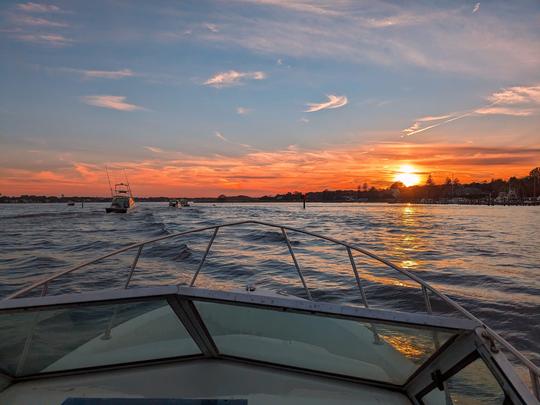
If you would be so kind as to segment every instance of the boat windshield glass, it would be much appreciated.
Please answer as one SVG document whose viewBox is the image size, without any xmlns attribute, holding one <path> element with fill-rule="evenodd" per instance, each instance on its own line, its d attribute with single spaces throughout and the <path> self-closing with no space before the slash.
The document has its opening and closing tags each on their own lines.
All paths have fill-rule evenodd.
<svg viewBox="0 0 540 405">
<path fill-rule="evenodd" d="M 196 302 L 196 306 L 220 353 L 224 355 L 310 370 L 401 385 L 442 345 L 454 334 L 449 332 L 406 326 L 391 325 L 383 323 L 331 318 L 327 317 L 226 304 L 206 302 Z"/>
<path fill-rule="evenodd" d="M 440 399 L 444 399 L 451 404 L 467 404 L 472 403 L 480 405 L 503 405 L 505 403 L 505 396 L 504 392 L 495 378 L 481 359 L 477 359 L 445 381 L 444 390 L 434 389 L 424 396 L 422 400 L 425 405 L 437 405 L 443 403 Z"/>
<path fill-rule="evenodd" d="M 22 376 L 40 373 L 134 362 L 200 354 L 201 352 L 164 298 L 150 301 L 77 306 L 58 309 L 36 310 L 27 310 L 23 312 L 5 312 L 0 315 L 0 368 L 3 373 L 15 376 Z"/>
</svg>

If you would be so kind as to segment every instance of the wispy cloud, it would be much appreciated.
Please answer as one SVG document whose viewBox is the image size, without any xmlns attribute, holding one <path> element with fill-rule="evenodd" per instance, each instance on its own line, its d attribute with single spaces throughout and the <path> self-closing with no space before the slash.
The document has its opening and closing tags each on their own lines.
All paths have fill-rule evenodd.
<svg viewBox="0 0 540 405">
<path fill-rule="evenodd" d="M 516 86 L 502 89 L 502 90 L 494 93 L 490 96 L 488 98 L 489 101 L 498 103 L 515 105 L 516 104 L 540 104 L 540 85 L 535 85 L 533 86 Z"/>
<path fill-rule="evenodd" d="M 421 122 L 425 122 L 436 121 L 447 119 L 452 117 L 451 113 L 447 115 L 433 116 L 426 116 L 418 119 L 417 121 Z"/>
<path fill-rule="evenodd" d="M 20 41 L 49 46 L 54 47 L 63 47 L 71 45 L 74 41 L 62 35 L 58 34 L 19 34 L 14 36 L 14 38 Z"/>
<path fill-rule="evenodd" d="M 13 23 L 18 24 L 23 24 L 28 26 L 52 28 L 67 27 L 68 25 L 67 23 L 63 22 L 54 21 L 43 18 L 30 16 L 26 15 L 16 15 L 11 18 Z"/>
<path fill-rule="evenodd" d="M 50 4 L 37 3 L 31 2 L 21 3 L 17 4 L 17 9 L 27 12 L 38 13 L 47 13 L 58 12 L 61 10 L 58 6 Z"/>
<path fill-rule="evenodd" d="M 230 140 L 228 139 L 218 131 L 214 131 L 216 132 L 214 133 L 217 138 L 225 142 L 230 142 Z"/>
<path fill-rule="evenodd" d="M 446 115 L 440 117 L 446 117 L 438 120 L 432 119 L 435 117 L 422 117 L 416 120 L 414 124 L 407 128 L 402 131 L 404 136 L 410 136 L 424 132 L 437 127 L 441 125 L 449 123 L 472 115 L 476 112 L 474 110 L 463 113 Z M 435 122 L 435 123 L 425 126 L 422 125 L 423 122 Z"/>
<path fill-rule="evenodd" d="M 145 110 L 145 108 L 134 104 L 126 103 L 126 96 L 102 95 L 91 95 L 89 96 L 82 96 L 81 101 L 89 105 L 103 108 L 129 112 L 139 110 Z"/>
<path fill-rule="evenodd" d="M 244 115 L 248 114 L 252 112 L 252 109 L 250 109 L 243 107 L 237 107 L 236 112 L 240 115 Z"/>
<path fill-rule="evenodd" d="M 482 107 L 473 111 L 477 114 L 484 115 L 506 115 L 511 116 L 522 117 L 529 116 L 535 114 L 537 110 L 533 109 L 526 109 L 522 108 L 520 109 L 504 107 L 490 106 L 485 106 L 487 107 Z"/>
<path fill-rule="evenodd" d="M 477 13 L 475 12 L 479 11 L 480 7 L 480 2 L 477 2 L 474 7 L 472 13 Z"/>
<path fill-rule="evenodd" d="M 204 25 L 205 28 L 214 33 L 218 33 L 219 31 L 219 29 L 217 25 L 216 24 L 206 23 Z"/>
<path fill-rule="evenodd" d="M 299 120 L 300 122 L 305 123 L 309 123 L 309 119 L 305 117 L 301 117 Z"/>
<path fill-rule="evenodd" d="M 116 167 L 125 167 L 130 172 L 130 181 L 137 186 L 138 195 L 161 195 L 179 187 L 194 196 L 204 196 L 237 193 L 258 195 L 296 190 L 353 189 L 364 182 L 377 186 L 389 186 L 394 180 L 396 167 L 406 162 L 417 168 L 419 173 L 434 173 L 435 181 L 440 182 L 451 172 L 456 174 L 462 182 L 488 180 L 492 178 L 527 175 L 533 165 L 537 164 L 540 146 L 487 147 L 464 144 L 413 144 L 409 142 L 336 146 L 320 149 L 308 149 L 292 146 L 269 151 L 246 149 L 232 156 L 216 155 L 209 156 L 176 152 L 145 156 L 141 159 L 123 159 L 115 156 Z M 112 157 L 103 155 L 73 154 L 70 159 L 59 161 L 57 153 L 51 154 L 45 161 L 30 167 L 17 165 L 17 161 L 23 160 L 35 162 L 36 157 L 26 150 L 6 159 L 0 169 L 0 186 L 5 193 L 16 194 L 70 192 L 106 194 L 107 190 L 103 183 L 103 164 Z"/>
<path fill-rule="evenodd" d="M 398 68 L 417 67 L 428 70 L 457 73 L 475 76 L 512 79 L 534 74 L 540 69 L 540 49 L 536 45 L 540 38 L 534 13 L 523 20 L 505 18 L 500 12 L 483 13 L 482 19 L 470 18 L 471 8 L 459 6 L 437 7 L 427 3 L 405 4 L 381 1 L 360 2 L 352 1 L 321 2 L 266 0 L 238 0 L 250 7 L 257 18 L 224 10 L 222 15 L 216 17 L 216 22 L 220 27 L 220 35 L 204 30 L 194 32 L 193 38 L 230 47 L 239 47 L 277 59 L 287 57 L 345 61 L 361 64 L 373 64 Z M 260 7 L 276 9 L 268 12 Z"/>
<path fill-rule="evenodd" d="M 462 112 L 453 113 L 439 116 L 428 116 L 419 118 L 409 127 L 403 130 L 403 136 L 409 136 L 424 132 L 442 125 L 471 116 L 494 115 L 505 115 L 519 117 L 525 117 L 540 113 L 540 85 L 532 86 L 517 86 L 506 88 L 492 94 L 485 99 L 490 103 L 481 107 Z M 427 121 L 428 125 L 424 125 Z"/>
<path fill-rule="evenodd" d="M 157 147 L 149 146 L 144 146 L 145 149 L 154 153 L 163 153 L 166 152 L 162 149 Z"/>
<path fill-rule="evenodd" d="M 232 145 L 240 146 L 243 148 L 247 148 L 252 149 L 252 146 L 248 144 L 240 143 L 235 142 L 224 136 L 221 132 L 217 131 L 215 131 L 214 135 L 219 139 L 224 142 L 228 143 Z"/>
<path fill-rule="evenodd" d="M 332 16 L 342 16 L 343 12 L 338 10 L 332 2 L 327 5 L 320 4 L 315 4 L 303 1 L 291 0 L 284 1 L 280 0 L 243 0 L 244 2 L 249 3 L 264 5 L 274 6 L 302 13 L 306 13 L 310 14 Z"/>
<path fill-rule="evenodd" d="M 234 70 L 230 70 L 230 71 L 218 73 L 206 80 L 203 84 L 208 86 L 217 87 L 215 88 L 228 87 L 243 84 L 247 80 L 264 80 L 267 76 L 264 72 L 260 71 L 248 72 L 239 72 Z"/>
<path fill-rule="evenodd" d="M 113 70 L 89 70 L 81 69 L 65 68 L 55 69 L 73 73 L 77 74 L 86 79 L 98 78 L 105 79 L 119 79 L 136 76 L 136 73 L 135 73 L 129 69 Z"/>
<path fill-rule="evenodd" d="M 344 106 L 349 102 L 346 96 L 327 95 L 328 101 L 320 103 L 307 103 L 307 109 L 303 112 L 315 112 L 320 111 L 326 109 L 332 109 L 339 108 Z"/>
</svg>

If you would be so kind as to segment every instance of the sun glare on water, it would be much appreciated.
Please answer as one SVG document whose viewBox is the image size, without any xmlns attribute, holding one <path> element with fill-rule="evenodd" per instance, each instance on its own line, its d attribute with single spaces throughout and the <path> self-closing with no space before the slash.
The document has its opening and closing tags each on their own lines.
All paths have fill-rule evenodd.
<svg viewBox="0 0 540 405">
<path fill-rule="evenodd" d="M 415 168 L 410 165 L 403 165 L 399 167 L 393 181 L 398 181 L 402 183 L 407 187 L 419 184 L 421 180 L 419 175 L 416 172 Z"/>
</svg>

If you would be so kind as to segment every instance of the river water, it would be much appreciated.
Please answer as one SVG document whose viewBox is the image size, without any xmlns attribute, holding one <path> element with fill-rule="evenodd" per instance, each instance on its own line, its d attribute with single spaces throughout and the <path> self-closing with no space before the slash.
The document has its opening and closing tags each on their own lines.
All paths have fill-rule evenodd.
<svg viewBox="0 0 540 405">
<path fill-rule="evenodd" d="M 135 242 L 168 235 L 176 232 L 223 223 L 252 219 L 300 228 L 353 243 L 390 260 L 424 279 L 458 302 L 497 331 L 540 366 L 540 207 L 505 207 L 438 205 L 376 204 L 309 204 L 305 211 L 297 204 L 196 204 L 189 208 L 169 208 L 166 203 L 142 203 L 127 215 L 105 214 L 105 204 L 87 203 L 84 207 L 53 204 L 0 205 L 0 298 L 44 276 Z M 251 225 L 220 230 L 204 267 L 197 280 L 197 286 L 217 288 L 243 288 L 247 283 L 303 296 L 304 292 L 279 229 Z M 355 305 L 363 305 L 346 252 L 342 247 L 289 231 L 291 241 L 313 297 L 318 300 Z M 161 242 L 144 247 L 131 286 L 189 282 L 206 248 L 211 232 Z M 358 254 L 354 254 L 369 303 L 373 307 L 418 311 L 425 311 L 420 290 L 404 276 Z M 84 269 L 50 284 L 49 294 L 116 287 L 124 284 L 135 250 Z M 434 298 L 433 305 L 437 312 L 451 312 Z"/>
</svg>

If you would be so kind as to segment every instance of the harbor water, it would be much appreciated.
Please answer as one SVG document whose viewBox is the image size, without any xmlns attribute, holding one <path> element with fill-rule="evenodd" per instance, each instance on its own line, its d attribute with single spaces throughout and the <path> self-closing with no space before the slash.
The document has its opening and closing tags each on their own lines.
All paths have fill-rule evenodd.
<svg viewBox="0 0 540 405">
<path fill-rule="evenodd" d="M 0 204 L 0 298 L 45 276 L 136 242 L 197 228 L 249 219 L 296 227 L 352 243 L 390 260 L 424 279 L 455 300 L 498 332 L 540 366 L 540 207 L 505 207 L 441 205 L 373 204 L 309 204 L 304 211 L 300 204 L 196 204 L 188 208 L 174 208 L 165 203 L 141 203 L 129 214 L 104 214 L 107 204 L 85 203 L 84 207 L 59 204 Z M 301 296 L 305 294 L 279 228 L 246 225 L 239 228 L 221 228 L 197 282 L 197 286 L 216 288 L 244 288 L 247 284 Z M 315 300 L 363 306 L 345 248 L 289 231 L 292 246 Z M 189 283 L 206 249 L 211 233 L 207 231 L 145 246 L 129 288 L 145 285 Z M 424 312 L 422 295 L 418 285 L 382 265 L 355 253 L 355 258 L 369 303 L 372 307 Z M 56 281 L 49 286 L 50 294 L 120 287 L 124 285 L 135 250 L 90 266 Z M 434 310 L 452 313 L 443 304 L 433 299 Z"/>
</svg>

